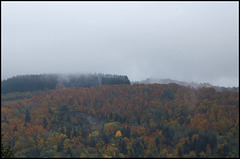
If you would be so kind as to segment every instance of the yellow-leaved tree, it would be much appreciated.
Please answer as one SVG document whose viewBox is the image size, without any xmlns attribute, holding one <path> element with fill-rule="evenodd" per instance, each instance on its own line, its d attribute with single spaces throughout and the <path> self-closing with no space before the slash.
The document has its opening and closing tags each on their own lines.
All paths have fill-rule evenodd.
<svg viewBox="0 0 240 159">
<path fill-rule="evenodd" d="M 119 130 L 118 130 L 115 135 L 116 138 L 123 136 L 122 135 L 121 131 Z"/>
</svg>

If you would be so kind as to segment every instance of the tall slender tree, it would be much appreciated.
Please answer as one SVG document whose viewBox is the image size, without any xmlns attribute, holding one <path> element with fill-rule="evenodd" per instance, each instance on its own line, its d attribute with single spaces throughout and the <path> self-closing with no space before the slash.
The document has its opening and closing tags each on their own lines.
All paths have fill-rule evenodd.
<svg viewBox="0 0 240 159">
<path fill-rule="evenodd" d="M 25 122 L 30 122 L 31 120 L 29 109 L 26 110 Z"/>
</svg>

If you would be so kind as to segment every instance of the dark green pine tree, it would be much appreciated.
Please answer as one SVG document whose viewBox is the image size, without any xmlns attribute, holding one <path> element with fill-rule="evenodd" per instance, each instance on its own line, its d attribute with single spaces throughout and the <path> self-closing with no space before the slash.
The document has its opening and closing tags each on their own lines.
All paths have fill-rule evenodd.
<svg viewBox="0 0 240 159">
<path fill-rule="evenodd" d="M 14 133 L 16 131 L 18 131 L 16 124 L 15 127 L 13 129 Z"/>
<path fill-rule="evenodd" d="M 71 135 L 71 129 L 69 128 L 66 129 L 66 134 L 69 139 L 70 139 Z"/>
<path fill-rule="evenodd" d="M 72 156 L 72 152 L 70 148 L 68 148 L 66 153 L 66 157 L 69 158 L 73 157 Z"/>
<path fill-rule="evenodd" d="M 3 134 L 1 134 L 1 158 L 14 158 L 14 155 L 11 149 L 10 145 L 7 147 L 5 147 L 2 141 L 2 138 Z"/>
<path fill-rule="evenodd" d="M 73 137 L 77 137 L 78 135 L 76 129 L 76 127 L 74 127 L 73 132 Z"/>
<path fill-rule="evenodd" d="M 30 122 L 31 120 L 29 109 L 26 110 L 25 122 Z"/>
<path fill-rule="evenodd" d="M 48 124 L 48 123 L 45 117 L 43 119 L 43 126 L 45 130 L 46 128 Z"/>
<path fill-rule="evenodd" d="M 182 157 L 182 151 L 179 147 L 178 149 L 178 153 L 179 157 Z"/>
<path fill-rule="evenodd" d="M 127 150 L 125 141 L 122 139 L 119 140 L 119 146 L 118 144 L 119 150 L 120 152 L 126 155 L 128 151 Z"/>
</svg>

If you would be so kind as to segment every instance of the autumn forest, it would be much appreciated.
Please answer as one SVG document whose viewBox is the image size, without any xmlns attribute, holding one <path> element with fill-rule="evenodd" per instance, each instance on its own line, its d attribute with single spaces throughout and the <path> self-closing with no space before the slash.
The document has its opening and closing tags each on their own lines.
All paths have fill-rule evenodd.
<svg viewBox="0 0 240 159">
<path fill-rule="evenodd" d="M 28 85 L 21 84 L 23 90 L 14 90 L 12 85 L 8 83 L 1 94 L 1 131 L 4 135 L 2 140 L 5 145 L 10 145 L 15 157 L 35 157 L 39 158 L 50 157 L 56 157 L 63 158 L 67 157 L 81 158 L 85 157 L 94 158 L 130 158 L 134 157 L 141 158 L 169 158 L 173 157 L 182 158 L 220 157 L 221 158 L 230 157 L 239 158 L 239 92 L 232 92 L 226 91 L 218 92 L 212 88 L 200 88 L 196 89 L 175 84 L 131 84 L 126 76 L 111 76 L 102 75 L 99 83 L 99 76 L 92 75 L 91 80 L 93 84 L 77 85 L 80 78 L 75 78 L 75 84 L 71 86 L 71 82 L 62 82 L 56 81 L 45 85 L 52 87 L 41 89 L 38 88 L 45 86 L 43 82 L 36 85 L 35 89 L 27 90 Z M 36 80 L 39 76 L 33 76 Z M 85 82 L 90 80 L 84 78 Z"/>
</svg>

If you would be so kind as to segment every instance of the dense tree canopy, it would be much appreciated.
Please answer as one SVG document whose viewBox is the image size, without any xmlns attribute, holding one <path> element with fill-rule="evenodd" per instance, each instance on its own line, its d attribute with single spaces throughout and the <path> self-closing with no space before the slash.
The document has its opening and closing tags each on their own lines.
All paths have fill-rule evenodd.
<svg viewBox="0 0 240 159">
<path fill-rule="evenodd" d="M 102 85 L 123 84 L 130 84 L 130 82 L 127 76 L 114 75 L 106 74 L 81 74 L 77 75 L 77 74 L 72 75 L 62 74 L 44 74 L 40 75 L 23 75 L 10 78 L 1 82 L 1 93 L 19 92 L 32 91 L 51 89 L 59 88 L 72 87 L 70 88 L 86 87 Z"/>
<path fill-rule="evenodd" d="M 6 94 L 1 97 L 7 100 L 2 102 L 1 111 L 1 121 L 2 131 L 6 135 L 5 142 L 11 146 L 16 157 L 161 157 L 239 157 L 239 93 L 235 92 L 217 92 L 213 89 L 209 88 L 194 89 L 173 84 L 138 84 L 130 85 L 124 84 L 122 85 L 104 85 L 88 87 L 59 89 L 37 92 L 31 92 L 25 93 L 21 96 L 17 93 Z M 14 95 L 19 97 L 16 101 Z"/>
</svg>

